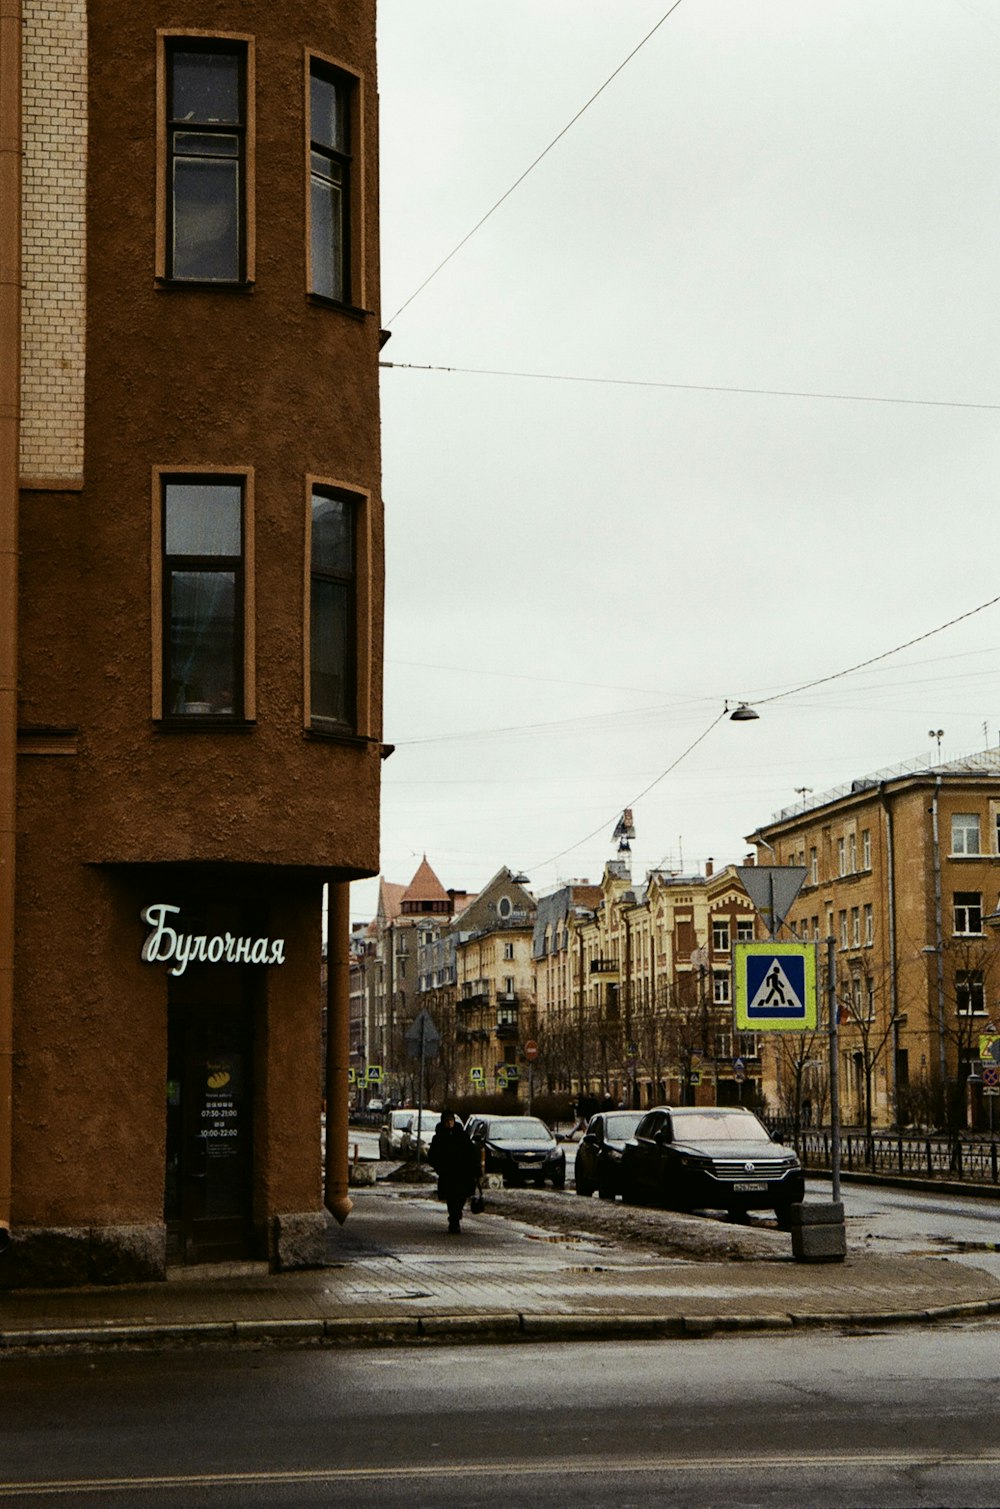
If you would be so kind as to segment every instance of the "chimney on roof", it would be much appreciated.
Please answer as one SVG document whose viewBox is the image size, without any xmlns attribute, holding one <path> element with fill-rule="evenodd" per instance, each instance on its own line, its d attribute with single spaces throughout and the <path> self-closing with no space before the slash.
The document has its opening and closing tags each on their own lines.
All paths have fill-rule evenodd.
<svg viewBox="0 0 1000 1509">
<path fill-rule="evenodd" d="M 711 878 L 714 873 L 714 859 L 710 857 L 705 861 L 705 872 L 706 878 Z"/>
<path fill-rule="evenodd" d="M 746 865 L 751 866 L 755 865 L 756 861 L 756 854 L 752 852 L 746 855 L 745 862 Z"/>
</svg>

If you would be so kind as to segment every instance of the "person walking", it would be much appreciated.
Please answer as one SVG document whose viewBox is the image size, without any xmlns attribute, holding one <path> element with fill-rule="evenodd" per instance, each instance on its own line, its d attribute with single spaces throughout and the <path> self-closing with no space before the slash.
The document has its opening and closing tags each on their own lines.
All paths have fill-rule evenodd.
<svg viewBox="0 0 1000 1509">
<path fill-rule="evenodd" d="M 480 1173 L 480 1155 L 464 1128 L 457 1123 L 454 1111 L 445 1109 L 442 1113 L 428 1152 L 428 1160 L 438 1176 L 437 1195 L 448 1206 L 448 1233 L 457 1234 L 461 1232 L 461 1219 L 466 1201 L 476 1188 Z"/>
</svg>

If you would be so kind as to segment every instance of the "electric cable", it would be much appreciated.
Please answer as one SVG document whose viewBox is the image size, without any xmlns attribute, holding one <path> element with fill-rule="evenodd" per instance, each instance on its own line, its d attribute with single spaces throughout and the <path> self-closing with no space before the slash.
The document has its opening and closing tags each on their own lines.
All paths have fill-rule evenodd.
<svg viewBox="0 0 1000 1509">
<path fill-rule="evenodd" d="M 675 0 L 659 20 L 568 122 L 443 260 L 433 270 L 386 322 L 390 326 L 467 243 L 472 237 L 514 192 L 625 68 L 679 6 L 683 0 Z"/>
<path fill-rule="evenodd" d="M 1000 412 L 1000 403 L 850 393 L 816 390 L 760 388 L 736 385 L 686 383 L 646 379 L 634 379 L 497 369 L 491 369 L 386 361 L 379 361 L 382 368 L 468 375 L 513 378 L 528 380 L 752 396 L 760 396 L 838 402 L 965 409 Z"/>
</svg>

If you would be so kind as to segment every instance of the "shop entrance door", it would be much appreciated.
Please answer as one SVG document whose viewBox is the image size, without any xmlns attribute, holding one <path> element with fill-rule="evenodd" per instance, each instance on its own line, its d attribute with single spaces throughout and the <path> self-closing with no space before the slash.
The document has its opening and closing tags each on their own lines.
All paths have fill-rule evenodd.
<svg viewBox="0 0 1000 1509">
<path fill-rule="evenodd" d="M 217 1001 L 171 1001 L 168 1044 L 166 1217 L 169 1260 L 186 1264 L 235 1260 L 252 1256 L 252 1044 L 251 1013 L 242 1003 L 224 1004 Z"/>
</svg>

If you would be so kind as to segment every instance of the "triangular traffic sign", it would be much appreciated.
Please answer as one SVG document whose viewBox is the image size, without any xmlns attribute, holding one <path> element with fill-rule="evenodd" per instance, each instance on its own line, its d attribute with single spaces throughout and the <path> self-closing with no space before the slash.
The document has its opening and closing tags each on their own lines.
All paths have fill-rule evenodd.
<svg viewBox="0 0 1000 1509">
<path fill-rule="evenodd" d="M 754 866 L 735 866 L 736 874 L 771 935 L 775 935 L 783 922 L 800 891 L 808 872 L 805 866 Z"/>
</svg>

